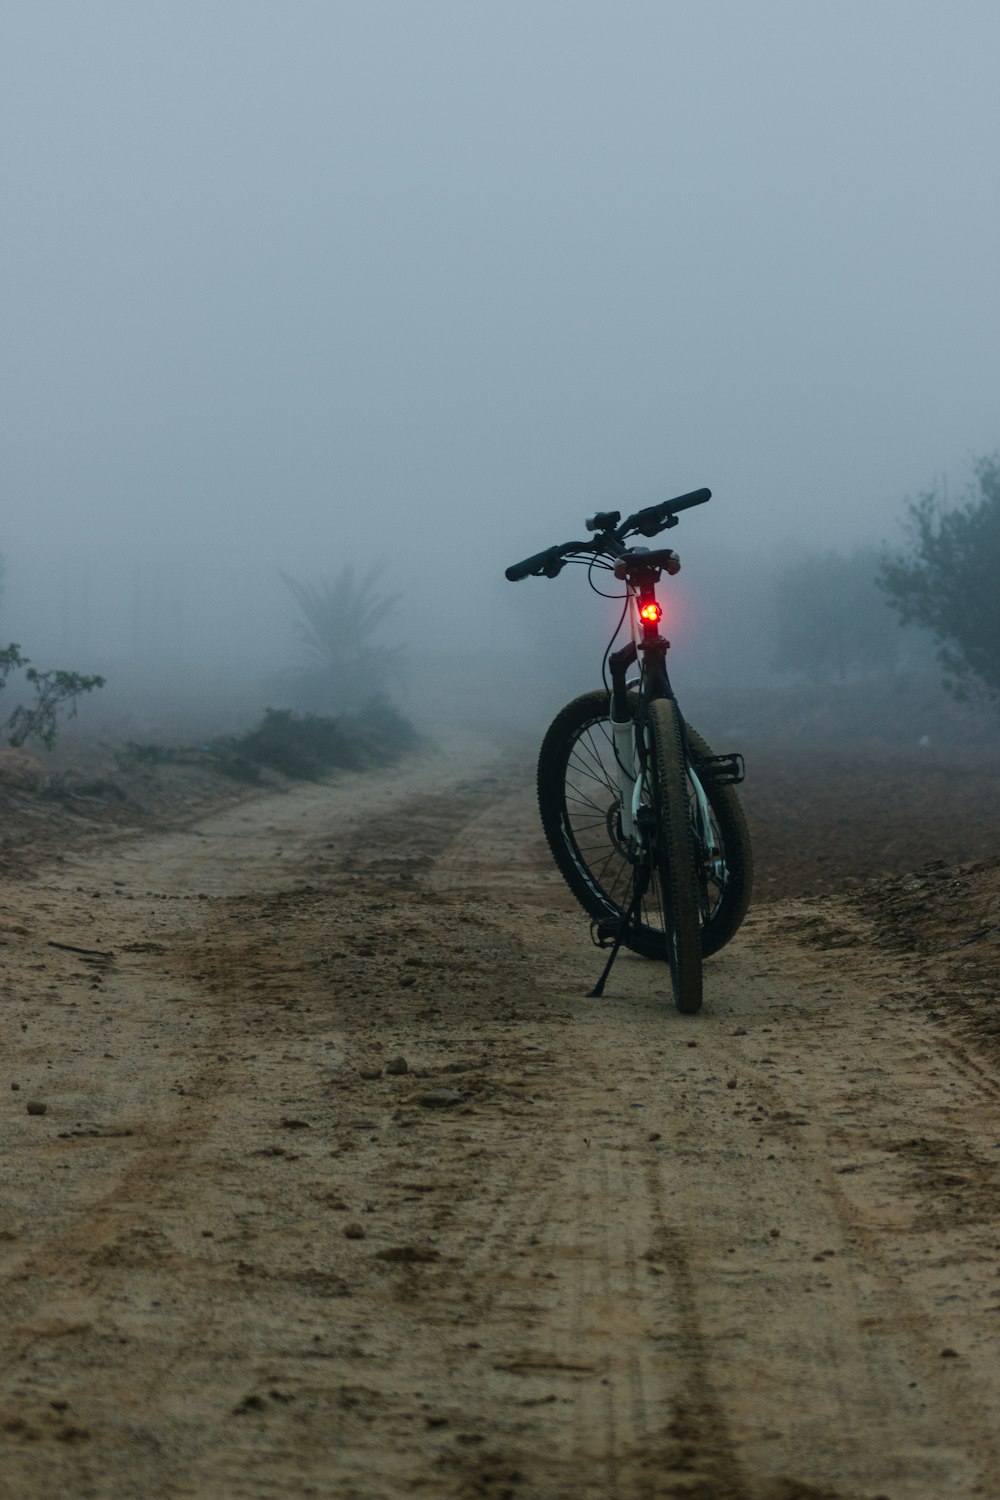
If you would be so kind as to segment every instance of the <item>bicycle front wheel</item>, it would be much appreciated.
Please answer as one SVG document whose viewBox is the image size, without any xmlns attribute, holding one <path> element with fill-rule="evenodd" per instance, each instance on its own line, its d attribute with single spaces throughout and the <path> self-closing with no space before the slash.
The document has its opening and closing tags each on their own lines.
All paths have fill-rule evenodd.
<svg viewBox="0 0 1000 1500">
<path fill-rule="evenodd" d="M 594 921 L 616 928 L 629 904 L 634 872 L 633 853 L 624 835 L 608 692 L 599 690 L 575 698 L 556 717 L 543 740 L 538 765 L 538 798 L 541 821 L 556 864 L 577 900 Z M 712 857 L 703 849 L 701 860 L 701 951 L 704 958 L 722 948 L 738 930 L 749 904 L 752 884 L 752 860 L 749 833 L 734 787 L 702 777 L 711 815 Z M 623 935 L 624 944 L 646 957 L 663 960 L 668 957 L 654 877 L 653 889 L 644 900 L 638 924 Z M 709 761 L 712 751 L 699 734 L 687 724 L 688 742 L 695 764 Z M 689 775 L 687 793 L 693 828 L 699 824 L 693 816 L 694 790 Z"/>
<path fill-rule="evenodd" d="M 665 937 L 675 1005 L 684 1013 L 696 1013 L 702 1005 L 702 964 L 699 893 L 693 833 L 689 814 L 686 766 L 680 720 L 676 704 L 670 699 L 656 699 L 649 705 L 646 723 L 647 748 L 650 782 L 648 821 L 649 854 L 661 905 L 660 916 Z"/>
</svg>

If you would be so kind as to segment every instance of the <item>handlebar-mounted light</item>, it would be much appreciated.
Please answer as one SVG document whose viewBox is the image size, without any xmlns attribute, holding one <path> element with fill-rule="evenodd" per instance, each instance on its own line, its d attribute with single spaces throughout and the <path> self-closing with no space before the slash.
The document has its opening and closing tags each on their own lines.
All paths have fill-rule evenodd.
<svg viewBox="0 0 1000 1500">
<path fill-rule="evenodd" d="M 593 532 L 607 532 L 613 530 L 621 520 L 621 512 L 617 511 L 600 512 L 587 519 L 585 525 L 587 530 Z"/>
</svg>

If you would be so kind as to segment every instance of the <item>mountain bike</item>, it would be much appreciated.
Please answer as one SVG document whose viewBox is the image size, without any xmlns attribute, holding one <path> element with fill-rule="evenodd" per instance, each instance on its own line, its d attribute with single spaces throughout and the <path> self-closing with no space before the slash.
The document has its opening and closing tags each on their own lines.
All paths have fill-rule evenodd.
<svg viewBox="0 0 1000 1500">
<path fill-rule="evenodd" d="M 682 716 L 666 670 L 668 642 L 659 630 L 662 613 L 655 585 L 680 571 L 680 561 L 673 549 L 625 545 L 632 536 L 651 538 L 678 524 L 678 513 L 709 501 L 711 490 L 701 489 L 638 511 L 622 520 L 620 511 L 599 512 L 585 522 L 590 538 L 552 546 L 505 569 L 512 583 L 530 576 L 555 578 L 567 563 L 583 564 L 597 593 L 594 573 L 609 572 L 623 589 L 623 612 L 602 663 L 603 689 L 580 696 L 559 712 L 545 735 L 538 758 L 537 787 L 541 822 L 557 867 L 591 920 L 594 941 L 612 950 L 592 995 L 601 995 L 620 946 L 668 963 L 674 1001 L 680 1012 L 695 1013 L 703 1004 L 702 960 L 730 941 L 746 914 L 752 887 L 752 855 L 747 825 L 734 788 L 745 776 L 741 754 L 716 755 Z M 618 651 L 611 650 L 627 618 L 630 637 Z"/>
</svg>

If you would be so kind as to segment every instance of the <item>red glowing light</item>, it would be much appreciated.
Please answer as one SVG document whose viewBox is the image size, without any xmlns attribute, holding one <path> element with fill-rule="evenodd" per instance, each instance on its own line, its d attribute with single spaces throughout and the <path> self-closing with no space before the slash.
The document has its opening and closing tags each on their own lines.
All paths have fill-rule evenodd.
<svg viewBox="0 0 1000 1500">
<path fill-rule="evenodd" d="M 652 602 L 641 606 L 639 613 L 642 620 L 648 623 L 655 624 L 661 620 L 662 616 L 662 609 L 657 603 Z"/>
</svg>

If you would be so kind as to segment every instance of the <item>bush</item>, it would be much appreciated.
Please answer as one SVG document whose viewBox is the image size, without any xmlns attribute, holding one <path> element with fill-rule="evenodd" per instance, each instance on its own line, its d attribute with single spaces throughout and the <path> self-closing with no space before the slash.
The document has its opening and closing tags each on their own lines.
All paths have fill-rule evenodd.
<svg viewBox="0 0 1000 1500">
<path fill-rule="evenodd" d="M 40 671 L 21 655 L 20 647 L 13 643 L 0 650 L 0 690 L 5 689 L 11 674 L 23 671 L 25 681 L 33 692 L 34 702 L 29 705 L 18 705 L 0 727 L 9 745 L 19 748 L 30 738 L 37 738 L 47 749 L 51 749 L 56 739 L 59 716 L 64 713 L 68 719 L 77 715 L 77 700 L 83 694 L 105 686 L 105 679 L 97 675 L 87 675 L 59 669 Z"/>
<path fill-rule="evenodd" d="M 358 769 L 390 763 L 420 744 L 418 732 L 388 703 L 376 700 L 361 712 L 336 718 L 319 715 L 300 715 L 291 710 L 267 710 L 260 727 L 241 737 L 218 742 L 213 748 L 225 757 L 236 757 L 280 772 L 293 779 L 317 780 L 332 769 Z"/>
<path fill-rule="evenodd" d="M 115 753 L 115 760 L 121 771 L 133 766 L 155 766 L 176 763 L 181 757 L 183 753 L 176 748 L 156 743 L 142 743 L 130 741 L 120 750 Z"/>
</svg>

